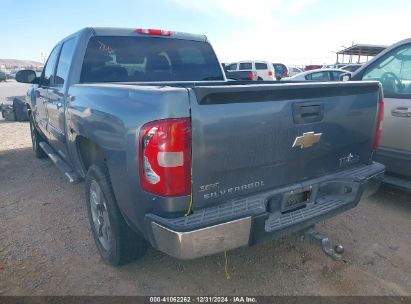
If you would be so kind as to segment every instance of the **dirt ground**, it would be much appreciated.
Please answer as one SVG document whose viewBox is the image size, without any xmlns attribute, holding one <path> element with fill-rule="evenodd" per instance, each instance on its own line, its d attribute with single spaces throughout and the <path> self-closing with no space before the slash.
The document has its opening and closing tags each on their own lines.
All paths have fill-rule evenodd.
<svg viewBox="0 0 411 304">
<path fill-rule="evenodd" d="M 345 247 L 344 261 L 334 262 L 324 255 L 320 249 L 291 237 L 248 248 L 235 250 L 228 253 L 230 280 L 226 279 L 224 273 L 224 255 L 220 254 L 190 261 L 179 261 L 153 249 L 149 249 L 146 256 L 140 260 L 120 268 L 116 268 L 106 265 L 98 255 L 89 228 L 84 200 L 83 184 L 70 185 L 49 159 L 41 160 L 35 158 L 31 146 L 28 123 L 21 123 L 0 121 L 0 295 L 259 295 L 411 295 L 411 195 L 391 189 L 382 189 L 370 199 L 361 201 L 358 207 L 318 226 L 320 231 L 327 234 L 334 241 L 340 241 Z"/>
</svg>

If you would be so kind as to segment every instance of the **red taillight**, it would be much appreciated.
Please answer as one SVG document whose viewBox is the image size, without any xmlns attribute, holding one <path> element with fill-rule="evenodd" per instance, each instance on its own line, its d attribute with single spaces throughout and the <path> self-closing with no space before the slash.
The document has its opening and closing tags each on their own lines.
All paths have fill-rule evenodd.
<svg viewBox="0 0 411 304">
<path fill-rule="evenodd" d="M 140 34 L 150 35 L 163 36 L 171 36 L 171 31 L 162 30 L 158 29 L 145 29 L 139 28 L 135 31 Z"/>
<path fill-rule="evenodd" d="M 289 73 L 287 69 L 285 72 L 285 77 L 288 77 Z"/>
<path fill-rule="evenodd" d="M 273 72 L 272 71 L 268 71 L 268 76 L 272 77 L 273 76 Z"/>
<path fill-rule="evenodd" d="M 250 80 L 254 80 L 254 73 L 251 71 L 249 75 Z"/>
<path fill-rule="evenodd" d="M 374 150 L 378 149 L 379 145 L 380 145 L 380 141 L 382 133 L 382 123 L 384 119 L 384 106 L 385 108 L 384 102 L 382 99 L 379 104 L 379 108 L 378 117 L 377 126 L 373 147 Z"/>
<path fill-rule="evenodd" d="M 181 196 L 190 195 L 191 191 L 191 139 L 190 118 L 182 118 L 180 119 L 168 119 L 150 122 L 142 127 L 139 138 L 140 140 L 140 182 L 143 190 L 162 196 Z"/>
</svg>

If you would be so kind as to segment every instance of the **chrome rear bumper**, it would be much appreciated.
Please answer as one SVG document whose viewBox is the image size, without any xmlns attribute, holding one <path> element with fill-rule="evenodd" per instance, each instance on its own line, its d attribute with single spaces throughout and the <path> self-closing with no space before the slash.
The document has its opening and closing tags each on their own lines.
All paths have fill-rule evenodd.
<svg viewBox="0 0 411 304">
<path fill-rule="evenodd" d="M 248 245 L 251 228 L 251 217 L 244 218 L 188 232 L 177 232 L 163 226 L 155 222 L 151 223 L 152 228 L 158 249 L 178 259 L 193 259 L 198 257 L 205 256 L 232 249 Z"/>
</svg>

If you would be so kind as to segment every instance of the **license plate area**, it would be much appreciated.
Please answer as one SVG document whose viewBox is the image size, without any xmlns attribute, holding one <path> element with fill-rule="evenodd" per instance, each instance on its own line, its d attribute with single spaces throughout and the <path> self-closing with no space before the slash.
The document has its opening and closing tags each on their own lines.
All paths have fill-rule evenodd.
<svg viewBox="0 0 411 304">
<path fill-rule="evenodd" d="M 305 207 L 306 205 L 310 200 L 311 195 L 311 191 L 309 189 L 308 191 L 296 192 L 291 192 L 284 195 L 281 206 L 281 213 L 285 213 L 299 209 Z"/>
</svg>

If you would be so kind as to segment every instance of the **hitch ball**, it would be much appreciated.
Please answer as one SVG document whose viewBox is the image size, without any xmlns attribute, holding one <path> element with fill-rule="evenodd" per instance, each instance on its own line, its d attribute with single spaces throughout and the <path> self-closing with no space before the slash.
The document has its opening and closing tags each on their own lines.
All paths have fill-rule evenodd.
<svg viewBox="0 0 411 304">
<path fill-rule="evenodd" d="M 344 248 L 340 243 L 338 246 L 337 244 L 334 248 L 334 251 L 338 254 L 343 254 L 344 252 Z"/>
</svg>

